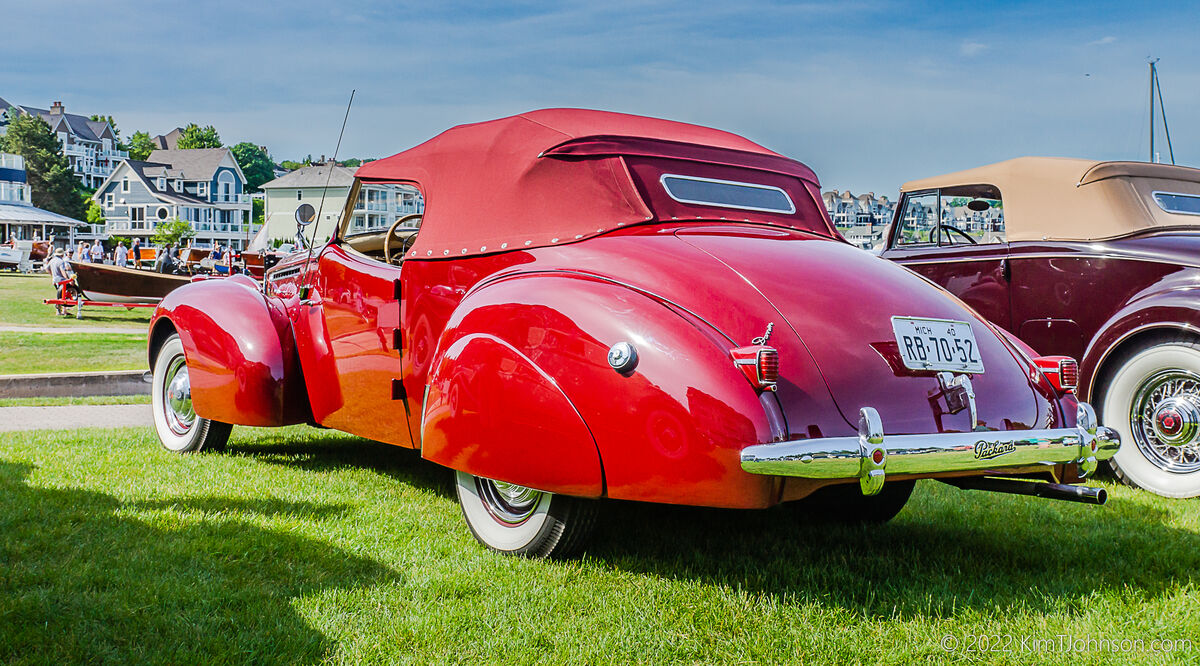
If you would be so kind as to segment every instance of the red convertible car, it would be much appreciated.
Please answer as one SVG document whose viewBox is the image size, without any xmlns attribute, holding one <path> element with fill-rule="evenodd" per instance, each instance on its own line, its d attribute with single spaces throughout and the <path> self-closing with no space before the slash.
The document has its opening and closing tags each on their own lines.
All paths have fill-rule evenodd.
<svg viewBox="0 0 1200 666">
<path fill-rule="evenodd" d="M 1027 348 L 981 319 L 943 289 L 842 241 L 821 205 L 817 178 L 807 167 L 735 135 L 703 127 L 605 112 L 559 109 L 456 127 L 411 150 L 362 166 L 354 185 L 401 183 L 419 188 L 427 205 L 421 220 L 405 215 L 377 228 L 351 224 L 352 191 L 338 231 L 325 247 L 285 257 L 258 282 L 245 276 L 189 284 L 162 300 L 148 334 L 155 422 L 163 446 L 178 453 L 222 446 L 233 424 L 264 426 L 309 423 L 408 448 L 453 471 L 467 526 L 482 543 L 501 552 L 539 556 L 568 554 L 583 544 L 601 497 L 741 509 L 821 501 L 827 516 L 884 521 L 901 509 L 917 478 L 936 478 L 964 487 L 1101 503 L 1103 490 L 1071 485 L 1117 451 L 1119 440 L 1071 393 L 1069 359 L 1031 359 Z"/>
<path fill-rule="evenodd" d="M 980 314 L 1043 353 L 1081 358 L 1079 394 L 1099 406 L 1101 421 L 1117 430 L 1126 444 L 1111 462 L 1121 480 L 1168 497 L 1200 496 L 1200 281 L 1200 169 L 1138 162 L 1104 162 L 1056 158 L 1021 158 L 906 184 L 883 254 L 952 291 Z"/>
</svg>

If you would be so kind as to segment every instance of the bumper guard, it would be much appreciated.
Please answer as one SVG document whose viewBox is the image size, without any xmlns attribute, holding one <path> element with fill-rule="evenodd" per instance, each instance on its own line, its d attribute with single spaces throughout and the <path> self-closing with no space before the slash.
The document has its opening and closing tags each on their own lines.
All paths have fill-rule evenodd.
<svg viewBox="0 0 1200 666">
<path fill-rule="evenodd" d="M 1080 402 L 1077 413 L 1077 427 L 1071 428 L 1013 431 L 978 431 L 974 432 L 885 436 L 880 416 L 874 408 L 865 407 L 860 410 L 859 436 L 792 440 L 783 442 L 749 446 L 741 451 L 741 468 L 749 473 L 817 479 L 859 479 L 864 495 L 876 495 L 882 488 L 887 474 L 929 474 L 966 471 L 1001 472 L 1007 468 L 1078 463 L 1081 476 L 1088 476 L 1096 470 L 1099 461 L 1111 458 L 1121 446 L 1117 431 L 1098 425 L 1093 407 Z"/>
</svg>

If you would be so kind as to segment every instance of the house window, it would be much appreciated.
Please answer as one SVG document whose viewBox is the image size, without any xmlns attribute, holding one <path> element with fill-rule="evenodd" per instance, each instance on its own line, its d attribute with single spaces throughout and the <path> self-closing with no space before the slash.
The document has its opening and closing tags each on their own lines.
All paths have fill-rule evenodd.
<svg viewBox="0 0 1200 666">
<path fill-rule="evenodd" d="M 110 209 L 114 207 L 113 206 L 114 196 L 112 192 L 110 192 L 105 194 L 105 207 Z"/>
<path fill-rule="evenodd" d="M 130 191 L 129 186 L 129 180 L 126 176 L 122 181 L 121 189 L 122 193 L 127 193 Z"/>
<path fill-rule="evenodd" d="M 297 191 L 296 189 L 296 198 L 299 202 L 302 198 L 302 191 L 298 189 Z"/>
<path fill-rule="evenodd" d="M 157 188 L 161 191 L 165 191 L 166 187 L 166 179 L 163 177 L 159 177 L 157 180 Z"/>
</svg>

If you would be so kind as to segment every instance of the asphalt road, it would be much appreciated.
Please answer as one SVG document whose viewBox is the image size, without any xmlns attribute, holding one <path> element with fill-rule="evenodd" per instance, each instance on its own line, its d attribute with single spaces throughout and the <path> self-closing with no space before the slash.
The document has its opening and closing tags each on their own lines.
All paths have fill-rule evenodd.
<svg viewBox="0 0 1200 666">
<path fill-rule="evenodd" d="M 34 406 L 6 407 L 0 408 L 0 432 L 47 429 L 60 430 L 94 427 L 103 428 L 136 427 L 153 427 L 151 404 L 138 404 L 136 405 L 85 405 L 32 407 Z"/>
</svg>

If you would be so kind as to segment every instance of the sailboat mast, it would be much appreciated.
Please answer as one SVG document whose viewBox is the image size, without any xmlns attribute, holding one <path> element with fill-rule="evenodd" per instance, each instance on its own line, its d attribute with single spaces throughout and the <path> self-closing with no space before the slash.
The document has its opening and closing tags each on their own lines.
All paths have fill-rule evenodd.
<svg viewBox="0 0 1200 666">
<path fill-rule="evenodd" d="M 1154 74 L 1154 81 L 1157 92 L 1158 104 L 1162 118 L 1165 136 L 1168 146 L 1171 163 L 1175 165 L 1175 159 L 1173 153 L 1173 148 L 1169 132 L 1169 128 L 1165 111 L 1165 106 L 1163 102 L 1161 88 L 1161 80 L 1157 75 L 1157 71 L 1155 67 Z"/>
<path fill-rule="evenodd" d="M 1155 106 L 1154 84 L 1155 80 L 1155 65 L 1157 59 L 1149 60 L 1150 72 L 1150 87 L 1149 91 L 1150 97 L 1150 112 L 1149 116 L 1150 120 L 1149 134 L 1150 138 L 1149 143 L 1149 161 L 1154 164 L 1155 160 L 1154 140 L 1155 138 L 1154 126 Z"/>
</svg>

